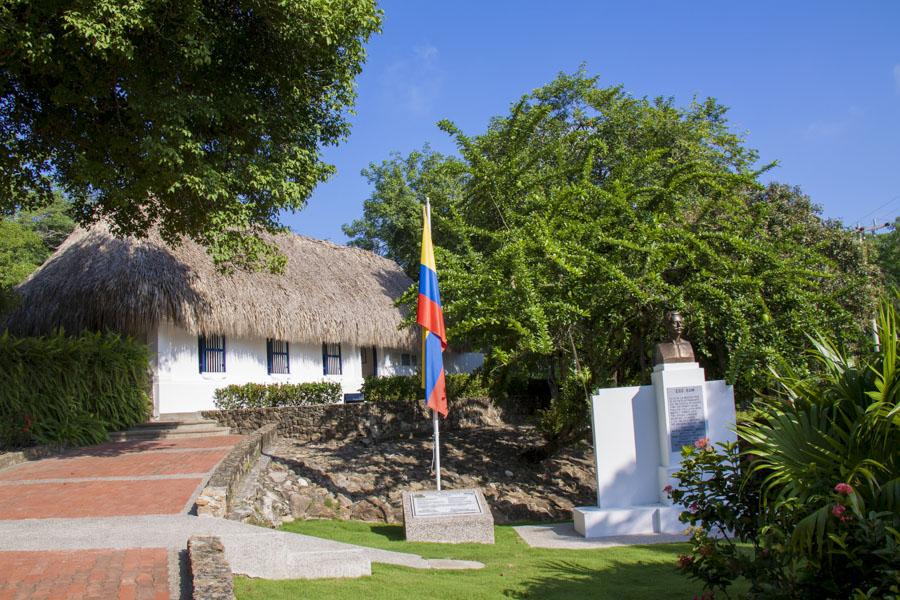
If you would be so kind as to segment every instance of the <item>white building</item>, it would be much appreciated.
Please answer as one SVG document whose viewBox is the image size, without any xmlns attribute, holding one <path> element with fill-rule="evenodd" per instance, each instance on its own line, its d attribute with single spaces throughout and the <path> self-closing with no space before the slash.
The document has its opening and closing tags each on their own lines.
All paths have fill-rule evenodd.
<svg viewBox="0 0 900 600">
<path fill-rule="evenodd" d="M 67 331 L 111 329 L 146 340 L 152 354 L 154 414 L 212 409 L 215 389 L 231 384 L 326 381 L 339 382 L 347 399 L 357 399 L 364 377 L 415 373 L 418 357 L 418 337 L 413 327 L 401 326 L 404 314 L 395 302 L 413 283 L 394 262 L 369 252 L 290 234 L 270 237 L 288 259 L 284 274 L 240 271 L 225 273 L 215 267 L 204 249 L 188 240 L 173 248 L 153 234 L 144 240 L 114 238 L 102 224 L 87 230 L 77 229 L 40 269 L 17 289 L 22 295 L 22 307 L 8 320 L 11 331 L 38 335 L 62 326 Z M 467 372 L 481 365 L 481 354 L 446 352 L 445 365 L 448 372 Z"/>
</svg>

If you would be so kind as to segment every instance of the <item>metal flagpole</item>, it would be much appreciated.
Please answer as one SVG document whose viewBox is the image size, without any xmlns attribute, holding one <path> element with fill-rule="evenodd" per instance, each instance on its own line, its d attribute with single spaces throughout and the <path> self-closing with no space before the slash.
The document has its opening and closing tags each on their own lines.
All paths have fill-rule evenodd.
<svg viewBox="0 0 900 600">
<path fill-rule="evenodd" d="M 436 487 L 437 491 L 441 491 L 441 477 L 440 454 L 439 422 L 439 417 L 436 410 L 432 409 L 433 415 L 434 439 L 434 451 L 436 475 Z"/>
<path fill-rule="evenodd" d="M 437 491 L 441 491 L 441 477 L 440 454 L 439 414 L 436 410 L 432 407 L 434 438 L 433 455 L 436 477 L 436 487 Z M 431 212 L 430 201 L 426 195 L 426 213 L 428 220 L 429 233 L 431 233 Z M 425 397 L 426 405 L 429 399 Z"/>
</svg>

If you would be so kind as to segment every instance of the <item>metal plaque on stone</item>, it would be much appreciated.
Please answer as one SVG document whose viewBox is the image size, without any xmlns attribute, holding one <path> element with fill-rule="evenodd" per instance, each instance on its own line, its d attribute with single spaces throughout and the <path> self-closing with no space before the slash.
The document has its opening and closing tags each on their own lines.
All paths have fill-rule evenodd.
<svg viewBox="0 0 900 600">
<path fill-rule="evenodd" d="M 693 386 L 669 387 L 665 389 L 672 452 L 679 452 L 683 446 L 688 446 L 707 435 L 707 427 L 703 404 L 703 386 L 695 385 Z"/>
<path fill-rule="evenodd" d="M 413 513 L 416 517 L 424 517 L 477 514 L 482 514 L 475 491 L 447 491 L 445 492 L 417 492 L 411 494 Z"/>
<path fill-rule="evenodd" d="M 402 497 L 404 528 L 405 536 L 408 541 L 447 543 L 494 543 L 494 523 L 492 514 L 482 491 L 477 488 L 436 491 L 402 491 Z"/>
</svg>

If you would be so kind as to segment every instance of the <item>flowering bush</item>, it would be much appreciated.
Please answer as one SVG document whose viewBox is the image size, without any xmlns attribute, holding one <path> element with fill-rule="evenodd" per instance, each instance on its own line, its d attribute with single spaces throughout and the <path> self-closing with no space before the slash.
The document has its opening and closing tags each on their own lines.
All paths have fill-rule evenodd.
<svg viewBox="0 0 900 600">
<path fill-rule="evenodd" d="M 727 595 L 732 583 L 743 577 L 751 586 L 743 596 L 749 599 L 900 598 L 900 534 L 891 526 L 896 515 L 889 512 L 866 511 L 862 500 L 849 483 L 840 482 L 832 487 L 827 495 L 816 498 L 816 510 L 796 499 L 766 504 L 760 494 L 763 478 L 752 470 L 753 458 L 740 453 L 736 444 L 720 444 L 716 447 L 706 444 L 682 449 L 682 467 L 675 475 L 679 482 L 678 487 L 666 486 L 665 490 L 673 501 L 685 507 L 679 519 L 691 526 L 692 554 L 678 557 L 677 568 L 704 584 L 706 598 L 713 598 L 718 591 Z M 824 517 L 819 524 L 831 546 L 821 554 L 814 546 L 793 543 L 796 534 L 806 519 Z"/>
</svg>

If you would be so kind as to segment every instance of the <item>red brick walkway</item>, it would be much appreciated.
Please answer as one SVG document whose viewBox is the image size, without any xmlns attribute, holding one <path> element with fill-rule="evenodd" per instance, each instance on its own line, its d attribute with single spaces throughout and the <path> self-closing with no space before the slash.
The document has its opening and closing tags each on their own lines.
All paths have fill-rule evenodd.
<svg viewBox="0 0 900 600">
<path fill-rule="evenodd" d="M 58 457 L 24 463 L 0 471 L 0 520 L 179 514 L 183 512 L 205 477 L 243 436 L 218 436 L 212 437 L 138 442 L 110 443 L 80 449 Z M 163 600 L 169 598 L 168 550 L 162 548 L 133 548 L 129 549 L 90 549 L 55 551 L 0 551 L 0 600 L 25 599 Z"/>
<path fill-rule="evenodd" d="M 86 550 L 55 552 L 0 552 L 0 600 L 52 600 L 56 599 L 127 600 L 165 600 L 169 599 L 168 558 L 166 549 L 129 549 L 125 550 Z"/>
<path fill-rule="evenodd" d="M 115 455 L 111 456 L 80 456 L 69 458 L 46 459 L 35 463 L 27 463 L 0 473 L 0 481 L 9 481 L 103 477 L 125 477 L 203 473 L 212 469 L 228 451 L 223 449 L 203 449 L 186 452 L 147 452 Z"/>
<path fill-rule="evenodd" d="M 238 436 L 215 437 L 108 444 L 80 449 L 63 456 L 20 464 L 0 472 L 0 519 L 104 517 L 156 514 L 177 514 L 183 511 L 202 480 L 242 437 Z"/>
<path fill-rule="evenodd" d="M 125 516 L 152 514 L 178 514 L 184 510 L 193 493 L 203 480 L 199 478 L 185 479 L 104 481 L 91 481 L 59 483 L 0 484 L 0 519 L 32 519 Z"/>
</svg>

